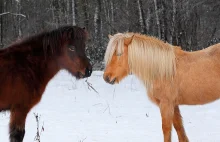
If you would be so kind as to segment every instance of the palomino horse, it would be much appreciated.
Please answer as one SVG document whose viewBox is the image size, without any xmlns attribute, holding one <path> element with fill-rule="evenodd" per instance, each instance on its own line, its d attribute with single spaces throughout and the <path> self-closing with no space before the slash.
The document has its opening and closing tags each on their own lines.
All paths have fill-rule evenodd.
<svg viewBox="0 0 220 142">
<path fill-rule="evenodd" d="M 11 114 L 10 119 L 10 142 L 22 142 L 25 134 L 25 123 L 26 117 L 31 108 L 37 104 L 41 99 L 43 93 L 48 83 L 57 72 L 62 69 L 65 69 L 78 79 L 90 76 L 92 72 L 92 68 L 87 57 L 85 53 L 85 44 L 87 37 L 87 33 L 85 29 L 74 26 L 65 26 L 54 30 L 36 35 L 20 41 L 9 46 L 9 47 L 0 50 L 0 111 L 10 110 Z"/>
<path fill-rule="evenodd" d="M 155 38 L 135 33 L 127 33 L 123 34 L 119 33 L 111 37 L 105 54 L 106 69 L 103 76 L 105 81 L 111 84 L 118 83 L 130 73 L 134 74 L 142 81 L 146 88 L 148 96 L 155 104 L 159 106 L 162 119 L 162 127 L 164 138 L 164 142 L 171 142 L 171 130 L 173 124 L 178 135 L 179 142 L 187 142 L 189 141 L 185 132 L 182 121 L 179 106 L 184 104 L 189 105 L 205 104 L 214 101 L 220 97 L 220 44 L 213 45 L 203 50 L 192 52 L 188 52 L 184 51 L 179 47 L 168 44 Z"/>
</svg>

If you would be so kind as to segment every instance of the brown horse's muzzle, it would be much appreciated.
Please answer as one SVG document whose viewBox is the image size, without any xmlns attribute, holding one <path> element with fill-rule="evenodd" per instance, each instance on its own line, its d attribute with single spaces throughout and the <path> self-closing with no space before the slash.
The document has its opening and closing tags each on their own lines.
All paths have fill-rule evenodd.
<svg viewBox="0 0 220 142">
<path fill-rule="evenodd" d="M 91 76 L 92 72 L 92 67 L 91 66 L 87 66 L 84 71 L 78 71 L 75 75 L 75 77 L 79 79 L 82 78 L 86 78 Z"/>
</svg>

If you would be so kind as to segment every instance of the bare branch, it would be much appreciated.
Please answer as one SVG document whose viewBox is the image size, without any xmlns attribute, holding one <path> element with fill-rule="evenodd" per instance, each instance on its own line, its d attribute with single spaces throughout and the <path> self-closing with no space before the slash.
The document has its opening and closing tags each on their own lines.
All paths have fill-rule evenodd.
<svg viewBox="0 0 220 142">
<path fill-rule="evenodd" d="M 96 90 L 96 88 L 95 90 L 91 83 L 88 82 L 88 79 L 86 79 L 85 82 L 87 83 L 89 91 L 91 87 L 93 91 L 94 90 L 97 94 L 99 94 Z"/>
<path fill-rule="evenodd" d="M 5 15 L 11 13 L 9 12 L 3 12 L 5 13 L 1 13 L 0 16 Z"/>
<path fill-rule="evenodd" d="M 1 13 L 0 16 L 6 15 L 9 14 L 16 16 L 21 16 L 26 18 L 26 15 L 17 13 L 5 12 L 3 13 Z"/>
</svg>

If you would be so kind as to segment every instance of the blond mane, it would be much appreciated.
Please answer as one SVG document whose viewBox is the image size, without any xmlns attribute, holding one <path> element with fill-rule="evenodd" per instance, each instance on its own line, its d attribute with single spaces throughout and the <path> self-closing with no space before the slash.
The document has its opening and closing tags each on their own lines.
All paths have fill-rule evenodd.
<svg viewBox="0 0 220 142">
<path fill-rule="evenodd" d="M 154 80 L 158 80 L 159 79 L 164 80 L 164 79 L 168 80 L 172 80 L 176 70 L 176 66 L 174 48 L 173 46 L 169 44 L 155 38 L 138 34 L 134 34 L 132 41 L 128 48 L 128 59 L 129 67 L 132 73 L 136 74 L 140 79 L 144 81 L 144 82 L 147 86 L 151 85 Z"/>
<path fill-rule="evenodd" d="M 154 80 L 158 80 L 159 79 L 164 80 L 164 79 L 168 80 L 172 80 L 176 70 L 176 64 L 175 59 L 174 46 L 157 39 L 157 38 L 152 37 L 139 34 L 135 33 L 126 33 L 124 34 L 120 33 L 115 35 L 111 38 L 107 48 L 105 56 L 105 61 L 107 65 L 111 60 L 112 56 L 115 52 L 116 51 L 118 53 L 123 54 L 124 43 L 124 39 L 132 36 L 132 40 L 128 47 L 128 61 L 129 67 L 131 72 L 137 76 L 140 79 L 144 81 L 144 84 L 148 86 L 152 84 Z"/>
</svg>

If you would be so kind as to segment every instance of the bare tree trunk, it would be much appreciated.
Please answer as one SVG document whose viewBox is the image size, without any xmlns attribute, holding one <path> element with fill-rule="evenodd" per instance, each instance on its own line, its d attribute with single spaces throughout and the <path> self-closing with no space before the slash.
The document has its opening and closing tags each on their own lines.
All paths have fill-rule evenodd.
<svg viewBox="0 0 220 142">
<path fill-rule="evenodd" d="M 21 16 L 17 16 L 18 20 L 17 24 L 18 23 L 17 27 L 18 25 L 18 38 L 21 38 L 22 34 L 21 27 L 21 19 L 22 21 Z M 21 6 L 20 1 L 17 1 L 17 13 L 21 13 Z"/>
<path fill-rule="evenodd" d="M 94 31 L 96 36 L 97 36 L 98 30 L 98 13 L 99 15 L 98 10 L 98 6 L 95 7 L 94 20 Z"/>
<path fill-rule="evenodd" d="M 156 21 L 158 32 L 158 37 L 161 38 L 161 34 L 160 23 L 158 11 L 158 7 L 157 0 L 154 0 L 155 13 L 156 17 Z"/>
<path fill-rule="evenodd" d="M 110 15 L 111 9 L 110 8 L 110 4 L 108 0 L 103 0 L 103 7 L 106 11 L 105 15 L 108 29 L 108 33 L 112 32 L 111 31 L 111 22 Z"/>
<path fill-rule="evenodd" d="M 67 6 L 65 17 L 66 15 L 67 23 L 68 24 L 70 24 L 71 23 L 70 18 L 70 0 L 67 0 L 66 3 L 66 8 Z"/>
<path fill-rule="evenodd" d="M 176 38 L 177 36 L 175 31 L 176 21 L 176 0 L 172 0 L 173 9 L 172 14 L 172 20 L 171 35 L 171 44 L 172 42 L 175 46 L 177 43 L 177 39 Z"/>
<path fill-rule="evenodd" d="M 52 14 L 52 23 L 55 23 L 55 8 L 53 2 L 53 0 L 50 5 Z"/>
<path fill-rule="evenodd" d="M 58 25 L 61 25 L 63 21 L 62 18 L 62 4 L 63 0 L 57 0 L 58 4 L 57 2 L 58 6 L 58 10 L 57 8 L 58 14 Z"/>
<path fill-rule="evenodd" d="M 0 34 L 1 32 L 0 39 L 0 48 L 3 48 L 4 44 L 3 46 L 3 16 L 0 16 L 0 27 L 1 25 L 0 30 Z M 3 0 L 1 0 L 0 3 L 0 13 L 3 13 L 4 12 L 3 7 Z"/>
<path fill-rule="evenodd" d="M 166 20 L 166 6 L 165 1 L 162 0 L 161 3 L 161 14 L 160 19 L 162 20 L 160 20 L 161 34 L 161 39 L 165 41 L 167 41 L 167 38 L 166 35 L 167 37 L 166 32 L 168 27 L 166 25 L 167 20 L 166 22 L 167 18 Z"/>
<path fill-rule="evenodd" d="M 111 26 L 112 28 L 110 29 L 114 29 L 114 7 L 113 0 L 110 0 L 110 5 L 111 9 L 110 7 L 111 11 Z M 111 30 L 111 34 L 113 31 L 114 30 Z"/>
<path fill-rule="evenodd" d="M 142 2 L 141 0 L 137 0 L 138 9 L 139 15 L 139 21 L 141 28 L 141 33 L 146 33 L 146 25 L 144 15 L 143 9 Z"/>
<path fill-rule="evenodd" d="M 145 22 L 146 24 L 146 34 L 150 33 L 149 32 L 150 24 L 151 15 L 149 7 L 147 10 L 147 14 Z"/>
<path fill-rule="evenodd" d="M 75 0 L 72 0 L 72 20 L 73 18 L 72 23 L 74 25 L 76 25 L 76 20 L 75 7 Z"/>
<path fill-rule="evenodd" d="M 194 7 L 194 12 L 192 18 L 192 30 L 191 39 L 191 43 L 190 47 L 191 45 L 190 49 L 193 50 L 198 50 L 197 34 L 198 22 L 199 16 L 197 11 L 197 7 Z"/>
<path fill-rule="evenodd" d="M 105 19 L 106 23 L 108 23 L 108 33 L 110 33 L 110 27 L 109 23 L 110 23 L 109 11 L 108 4 L 107 0 L 102 0 L 103 2 L 103 3 L 104 16 L 102 16 L 103 18 L 102 23 L 102 31 L 103 29 L 103 24 L 106 24 L 104 23 L 103 22 Z M 103 35 L 103 32 L 102 33 Z"/>
<path fill-rule="evenodd" d="M 129 14 L 129 9 L 130 11 L 129 6 L 129 0 L 126 0 L 126 15 L 128 18 Z M 130 26 L 129 22 L 126 22 L 127 31 L 130 31 Z"/>
<path fill-rule="evenodd" d="M 86 0 L 84 0 L 83 3 L 84 4 L 83 7 L 85 19 L 84 20 L 85 27 L 88 29 L 89 27 L 89 16 L 88 5 L 88 1 Z"/>
</svg>

